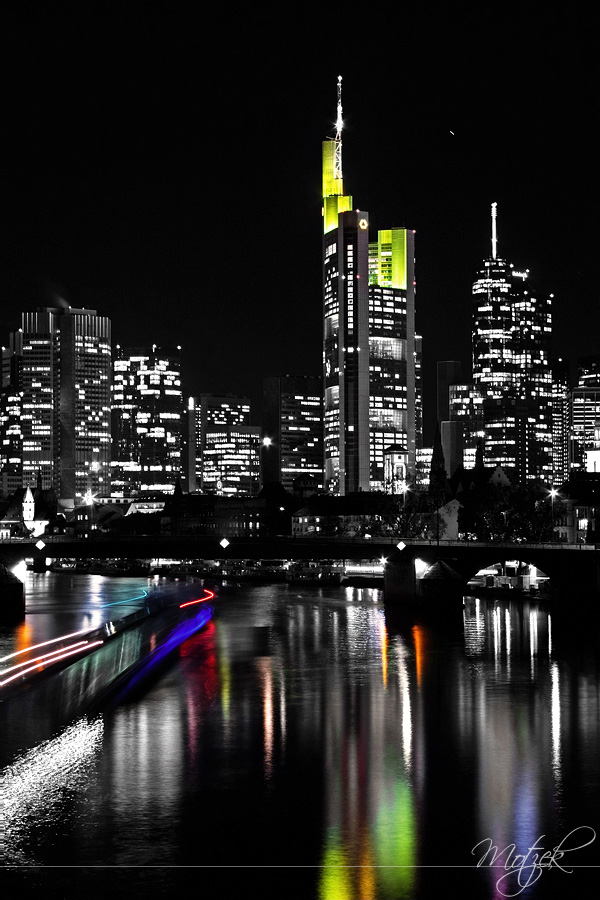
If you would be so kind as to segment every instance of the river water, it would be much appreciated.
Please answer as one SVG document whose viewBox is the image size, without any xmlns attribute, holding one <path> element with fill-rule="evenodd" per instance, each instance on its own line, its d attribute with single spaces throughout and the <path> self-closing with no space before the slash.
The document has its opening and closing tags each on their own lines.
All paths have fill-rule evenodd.
<svg viewBox="0 0 600 900">
<path fill-rule="evenodd" d="M 422 900 L 454 892 L 472 898 L 592 896 L 600 858 L 600 633 L 597 619 L 580 611 L 574 591 L 571 613 L 538 602 L 466 599 L 459 623 L 437 626 L 412 620 L 392 627 L 379 590 L 355 588 L 225 584 L 215 589 L 215 616 L 205 629 L 184 643 L 148 683 L 123 702 L 65 723 L 39 709 L 40 733 L 25 746 L 16 700 L 1 704 L 6 896 L 162 896 L 184 890 L 199 895 L 298 897 L 320 900 Z M 59 575 L 29 576 L 26 625 L 0 631 L 0 651 L 80 627 L 94 627 L 116 609 L 131 612 L 156 582 Z M 492 867 L 492 844 L 500 850 Z"/>
</svg>

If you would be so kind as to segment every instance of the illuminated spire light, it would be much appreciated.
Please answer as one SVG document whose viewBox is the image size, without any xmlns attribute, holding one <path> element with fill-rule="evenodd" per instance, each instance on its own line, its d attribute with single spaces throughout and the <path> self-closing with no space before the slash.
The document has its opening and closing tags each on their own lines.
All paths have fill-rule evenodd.
<svg viewBox="0 0 600 900">
<path fill-rule="evenodd" d="M 342 179 L 342 142 L 341 135 L 343 124 L 341 90 L 342 76 L 339 75 L 337 85 L 337 117 L 336 121 L 335 152 L 335 168 L 334 175 L 335 179 Z"/>
<path fill-rule="evenodd" d="M 497 203 L 495 202 L 491 204 L 492 230 L 492 259 L 496 260 L 497 256 L 497 234 L 496 227 L 497 207 Z"/>
</svg>

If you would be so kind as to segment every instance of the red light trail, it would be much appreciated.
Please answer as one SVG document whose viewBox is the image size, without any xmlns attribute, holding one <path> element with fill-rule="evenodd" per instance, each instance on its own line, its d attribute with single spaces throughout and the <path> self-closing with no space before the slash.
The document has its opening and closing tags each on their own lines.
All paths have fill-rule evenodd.
<svg viewBox="0 0 600 900">
<path fill-rule="evenodd" d="M 206 596 L 181 604 L 180 604 L 179 608 L 182 609 L 189 606 L 205 602 L 210 599 L 214 598 L 214 592 L 207 589 L 204 589 Z"/>
</svg>

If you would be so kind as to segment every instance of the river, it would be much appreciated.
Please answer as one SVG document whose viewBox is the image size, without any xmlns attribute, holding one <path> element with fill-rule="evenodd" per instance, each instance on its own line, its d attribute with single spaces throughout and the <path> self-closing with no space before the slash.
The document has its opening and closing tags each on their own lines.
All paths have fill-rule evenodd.
<svg viewBox="0 0 600 900">
<path fill-rule="evenodd" d="M 318 900 L 424 900 L 455 891 L 468 898 L 590 896 L 600 852 L 600 635 L 597 619 L 580 613 L 574 591 L 572 613 L 539 602 L 466 599 L 459 627 L 411 622 L 391 628 L 379 590 L 330 586 L 225 584 L 216 588 L 213 621 L 179 648 L 145 685 L 123 701 L 66 723 L 39 709 L 40 734 L 26 745 L 16 700 L 0 704 L 5 823 L 4 840 L 6 896 L 145 896 L 173 896 L 178 890 L 208 895 L 299 897 Z M 0 651 L 98 623 L 115 609 L 130 612 L 149 590 L 184 591 L 183 585 L 89 576 L 27 575 L 28 616 L 24 625 L 0 631 Z M 493 867 L 493 844 L 499 851 Z"/>
</svg>

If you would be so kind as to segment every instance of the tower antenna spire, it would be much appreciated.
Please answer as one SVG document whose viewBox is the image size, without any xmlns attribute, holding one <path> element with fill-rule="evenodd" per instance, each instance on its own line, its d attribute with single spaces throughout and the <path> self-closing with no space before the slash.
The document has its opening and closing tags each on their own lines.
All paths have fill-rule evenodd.
<svg viewBox="0 0 600 900">
<path fill-rule="evenodd" d="M 337 84 L 337 114 L 336 125 L 335 148 L 335 159 L 334 178 L 342 180 L 342 141 L 341 134 L 343 125 L 342 112 L 342 76 L 339 74 Z"/>
<path fill-rule="evenodd" d="M 494 261 L 497 257 L 497 232 L 496 227 L 497 207 L 497 203 L 495 202 L 491 204 L 491 223 L 492 227 L 491 236 L 492 254 L 492 258 Z"/>
</svg>

